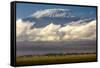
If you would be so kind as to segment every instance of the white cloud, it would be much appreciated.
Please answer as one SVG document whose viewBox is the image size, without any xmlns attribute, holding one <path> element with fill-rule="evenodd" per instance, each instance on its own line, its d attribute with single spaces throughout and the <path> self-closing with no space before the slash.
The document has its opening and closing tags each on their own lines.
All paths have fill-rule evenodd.
<svg viewBox="0 0 100 68">
<path fill-rule="evenodd" d="M 88 39 L 96 39 L 96 22 L 95 20 L 90 22 L 82 22 L 85 24 L 79 23 L 73 22 L 73 24 L 71 23 L 70 25 L 70 23 L 64 26 L 62 26 L 59 24 L 55 24 L 51 23 L 48 25 L 44 27 L 40 28 L 36 28 L 34 27 L 34 23 L 28 22 L 23 22 L 22 20 L 18 20 L 17 23 L 16 27 L 17 29 L 17 41 L 22 41 L 26 40 L 33 41 L 54 41 L 67 40 L 65 41 L 69 40 L 73 40 Z"/>
<path fill-rule="evenodd" d="M 34 24 L 35 23 L 25 22 L 24 22 L 20 19 L 18 19 L 16 23 L 16 35 L 18 39 L 22 40 L 22 37 L 26 36 L 25 35 L 30 29 Z"/>
<path fill-rule="evenodd" d="M 46 17 L 44 16 L 53 17 L 65 17 L 67 14 L 69 17 L 69 13 L 65 13 L 69 11 L 69 9 L 63 9 L 55 8 L 53 9 L 49 9 L 39 10 L 34 13 L 33 14 L 32 16 L 37 18 Z M 72 15 L 71 17 L 73 17 Z"/>
<path fill-rule="evenodd" d="M 62 25 L 56 25 L 52 23 L 50 23 L 50 24 L 43 28 L 40 32 L 41 35 L 55 35 L 57 31 L 60 27 Z"/>
<path fill-rule="evenodd" d="M 61 28 L 60 30 L 64 32 L 65 32 L 64 38 L 62 39 L 95 39 L 96 37 L 96 21 L 91 21 L 91 22 L 83 24 L 77 25 L 66 25 L 66 26 Z"/>
</svg>

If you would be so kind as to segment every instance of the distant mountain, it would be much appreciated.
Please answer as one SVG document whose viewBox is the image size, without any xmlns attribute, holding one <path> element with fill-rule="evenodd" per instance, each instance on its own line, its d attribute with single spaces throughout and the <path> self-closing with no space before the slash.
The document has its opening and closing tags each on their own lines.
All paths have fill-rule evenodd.
<svg viewBox="0 0 100 68">
<path fill-rule="evenodd" d="M 90 19 L 90 16 L 86 15 L 88 16 L 84 15 L 85 16 L 81 15 L 82 16 L 78 15 L 75 15 L 74 12 L 67 9 L 63 9 L 55 8 L 53 9 L 49 9 L 39 10 L 35 12 L 30 16 L 26 18 L 21 19 L 24 21 L 34 22 L 34 24 L 35 22 L 34 27 L 43 27 L 49 25 L 50 23 L 59 24 L 63 26 L 65 24 L 72 22 L 76 22 L 80 20 L 83 20 L 81 21 L 80 22 L 80 23 L 89 21 L 93 20 L 92 16 Z"/>
<path fill-rule="evenodd" d="M 49 25 L 50 23 L 61 24 L 62 26 L 67 23 L 74 22 L 81 20 L 83 20 L 83 22 L 88 22 L 94 19 L 90 18 L 92 19 L 87 18 L 73 17 L 46 17 L 38 18 L 32 17 L 28 17 L 26 18 L 21 19 L 24 21 L 35 22 L 34 27 L 38 27 L 36 28 L 41 27 L 43 27 Z"/>
</svg>

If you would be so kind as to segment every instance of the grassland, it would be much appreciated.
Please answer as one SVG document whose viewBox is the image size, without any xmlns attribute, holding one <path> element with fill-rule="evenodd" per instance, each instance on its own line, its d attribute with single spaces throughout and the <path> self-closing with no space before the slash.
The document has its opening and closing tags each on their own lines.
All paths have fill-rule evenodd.
<svg viewBox="0 0 100 68">
<path fill-rule="evenodd" d="M 50 64 L 57 63 L 55 64 L 60 63 L 66 63 L 79 62 L 85 62 L 96 61 L 96 54 L 79 54 L 73 55 L 74 54 L 70 55 L 51 55 L 47 56 L 49 55 L 37 56 L 24 56 L 16 57 L 16 64 L 19 65 L 37 65 L 40 64 L 38 65 L 45 64 Z"/>
</svg>

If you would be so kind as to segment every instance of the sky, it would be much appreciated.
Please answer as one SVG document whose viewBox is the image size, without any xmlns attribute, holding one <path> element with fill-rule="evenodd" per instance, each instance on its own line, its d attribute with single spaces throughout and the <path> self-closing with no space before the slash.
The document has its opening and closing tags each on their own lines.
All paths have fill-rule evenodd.
<svg viewBox="0 0 100 68">
<path fill-rule="evenodd" d="M 27 41 L 25 40 L 30 41 L 60 41 L 77 40 L 96 40 L 96 7 L 89 7 L 71 6 L 65 5 L 67 6 L 55 5 L 49 5 L 37 4 L 21 3 L 17 3 L 16 6 L 16 19 L 17 17 L 16 21 L 17 35 L 16 33 L 17 37 L 17 41 Z"/>
<path fill-rule="evenodd" d="M 95 53 L 96 51 L 96 15 L 96 7 L 89 7 L 71 6 L 65 5 L 67 6 L 57 5 L 45 5 L 41 4 L 23 3 L 17 3 L 16 6 L 16 40 L 17 56 L 28 55 L 36 55 L 49 54 L 53 53 L 53 54 L 57 53 L 55 54 L 64 53 L 62 54 L 71 53 Z"/>
<path fill-rule="evenodd" d="M 78 6 L 73 6 L 69 5 L 71 6 L 65 5 L 67 6 L 59 5 L 53 5 L 45 4 L 47 5 L 43 4 L 38 4 L 24 3 L 17 3 L 16 6 L 16 14 L 17 18 L 16 16 L 17 19 L 28 17 L 38 10 L 39 10 L 43 9 L 41 10 L 45 9 L 56 8 L 68 9 L 73 13 L 75 14 L 73 15 L 80 16 L 84 16 L 88 17 L 86 16 L 93 18 L 97 17 L 96 16 L 96 8 L 94 7 L 84 7 L 80 6 L 82 7 Z"/>
</svg>

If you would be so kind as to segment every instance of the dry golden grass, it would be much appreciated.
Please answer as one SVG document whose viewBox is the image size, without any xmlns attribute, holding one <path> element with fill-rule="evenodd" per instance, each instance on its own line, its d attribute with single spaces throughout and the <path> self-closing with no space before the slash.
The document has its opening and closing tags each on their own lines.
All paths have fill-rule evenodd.
<svg viewBox="0 0 100 68">
<path fill-rule="evenodd" d="M 65 55 L 59 56 L 61 55 L 51 56 L 32 56 L 24 57 L 26 56 L 21 57 L 17 57 L 16 60 L 16 64 L 19 65 L 37 65 L 46 64 L 50 64 L 57 63 L 55 64 L 60 63 L 66 63 L 79 62 L 85 62 L 96 61 L 96 54 L 80 54 L 76 55 Z"/>
</svg>

